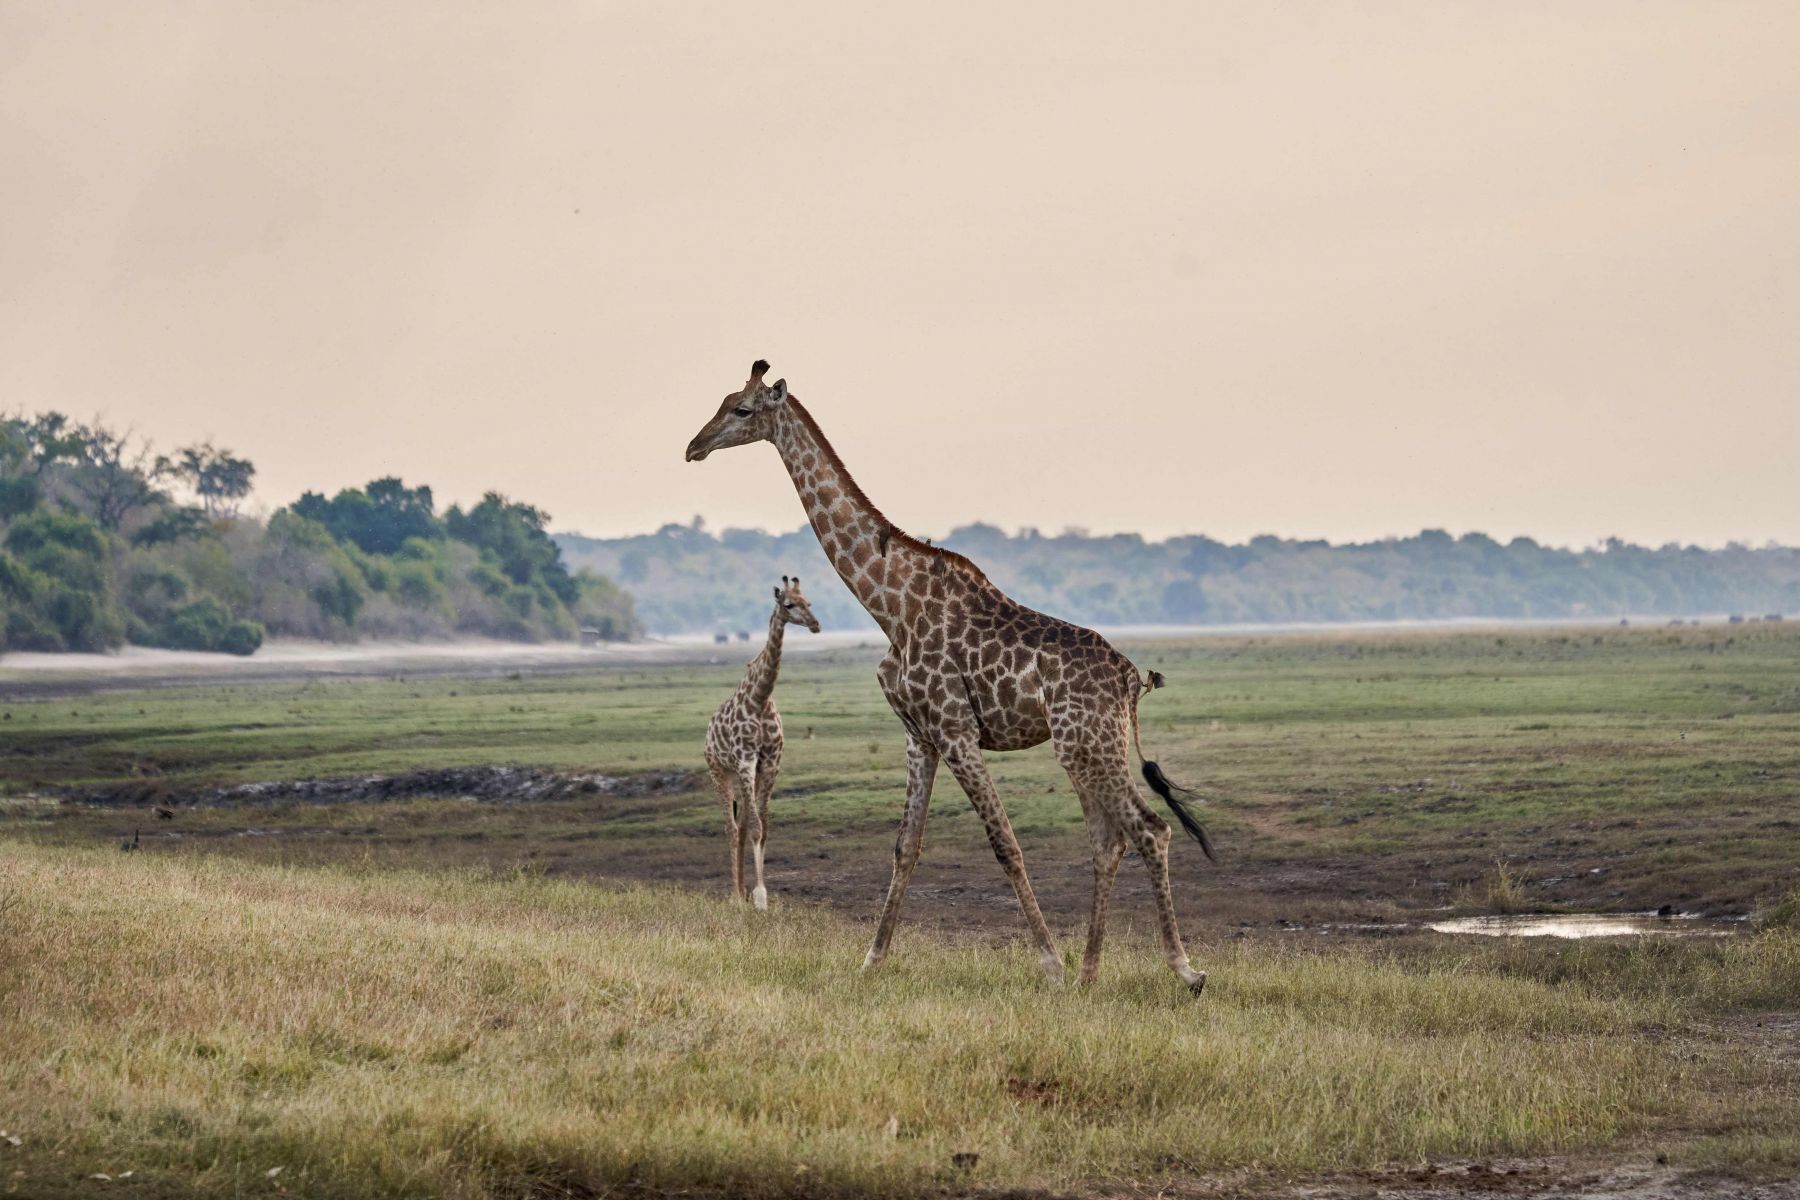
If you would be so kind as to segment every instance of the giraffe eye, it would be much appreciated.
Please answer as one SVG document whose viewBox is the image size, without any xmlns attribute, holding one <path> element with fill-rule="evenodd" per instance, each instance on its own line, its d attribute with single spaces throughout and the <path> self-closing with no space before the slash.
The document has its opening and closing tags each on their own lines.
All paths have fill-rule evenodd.
<svg viewBox="0 0 1800 1200">
<path fill-rule="evenodd" d="M 748 417 L 751 413 L 751 409 L 747 407 L 739 407 L 734 409 L 734 415 L 741 417 Z"/>
</svg>

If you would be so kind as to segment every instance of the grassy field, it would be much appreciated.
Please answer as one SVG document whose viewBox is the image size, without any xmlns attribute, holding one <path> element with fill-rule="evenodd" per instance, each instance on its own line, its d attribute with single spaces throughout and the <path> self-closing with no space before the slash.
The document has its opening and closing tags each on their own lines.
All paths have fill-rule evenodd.
<svg viewBox="0 0 1800 1200">
<path fill-rule="evenodd" d="M 1520 1174 L 1665 1149 L 1675 1168 L 1800 1175 L 1800 936 L 1792 930 L 1800 865 L 1800 628 L 1734 628 L 1209 638 L 1129 647 L 1172 684 L 1144 701 L 1146 749 L 1205 794 L 1222 865 L 1178 850 L 1175 883 L 1194 957 L 1213 979 L 1194 1003 L 1161 964 L 1141 870 L 1127 863 L 1099 987 L 1047 991 L 977 820 L 944 780 L 894 959 L 870 978 L 856 972 L 882 891 L 902 787 L 900 731 L 872 682 L 873 649 L 792 658 L 779 691 L 789 742 L 769 847 L 775 910 L 762 918 L 726 903 L 722 818 L 699 783 L 530 802 L 452 794 L 380 799 L 200 802 L 212 786 L 505 762 L 631 778 L 695 769 L 706 715 L 739 676 L 737 666 L 635 665 L 580 671 L 119 688 L 0 679 L 0 1186 L 28 1196 L 83 1192 L 104 1172 L 144 1195 L 591 1195 L 618 1188 L 772 1195 L 1037 1188 L 1084 1192 L 1223 1178 L 1252 1193 L 1347 1170 L 1390 1182 L 1447 1161 L 1509 1161 Z M 1695 912 L 1788 914 L 1757 933 L 1599 944 L 1457 938 L 1420 932 L 1417 920 L 1455 908 L 1638 909 L 1666 903 Z M 991 758 L 1047 912 L 1073 957 L 1091 880 L 1077 806 L 1047 752 Z M 139 829 L 143 853 L 112 849 Z"/>
<path fill-rule="evenodd" d="M 527 877 L 266 866 L 229 860 L 37 849 L 4 842 L 0 854 L 12 905 L 0 922 L 0 998 L 8 1018 L 0 1086 L 23 1144 L 3 1159 L 30 1196 L 80 1190 L 91 1174 L 131 1175 L 133 1194 L 236 1195 L 282 1185 L 307 1196 L 589 1195 L 627 1184 L 734 1194 L 907 1194 L 942 1185 L 1077 1188 L 1097 1180 L 1146 1180 L 1242 1169 L 1271 1176 L 1498 1155 L 1559 1154 L 1665 1130 L 1714 1134 L 1680 1151 L 1696 1160 L 1794 1166 L 1796 1108 L 1769 1071 L 1716 1035 L 1720 1014 L 1761 1007 L 1800 988 L 1800 938 L 1783 931 L 1674 955 L 1604 946 L 1548 962 L 1534 946 L 1451 956 L 1325 954 L 1255 943 L 1219 955 L 1205 1001 L 1189 1000 L 1143 945 L 1132 946 L 1095 990 L 1050 992 L 1027 953 L 920 940 L 885 973 L 858 975 L 861 931 L 816 910 L 789 908 L 769 917 L 672 889 L 606 889 Z"/>
</svg>

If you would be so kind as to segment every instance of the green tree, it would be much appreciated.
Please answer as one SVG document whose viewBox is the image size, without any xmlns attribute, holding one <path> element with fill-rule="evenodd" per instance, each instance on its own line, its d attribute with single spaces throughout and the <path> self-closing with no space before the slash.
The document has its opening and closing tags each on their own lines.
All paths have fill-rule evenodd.
<svg viewBox="0 0 1800 1200">
<path fill-rule="evenodd" d="M 544 529 L 550 516 L 531 505 L 513 502 L 496 492 L 487 492 L 482 501 L 465 513 L 455 505 L 445 513 L 445 527 L 450 536 L 465 542 L 492 556 L 501 571 L 516 585 L 542 583 L 565 605 L 574 604 L 579 595 L 578 587 L 562 562 L 560 550 Z"/>
<path fill-rule="evenodd" d="M 346 488 L 327 501 L 321 493 L 307 492 L 291 507 L 296 514 L 324 525 L 338 540 L 352 543 L 366 553 L 388 555 L 398 552 L 410 538 L 432 539 L 443 536 L 443 527 L 434 514 L 433 492 L 429 486 L 409 488 L 398 477 L 387 477 L 370 482 L 366 489 Z"/>
<path fill-rule="evenodd" d="M 197 497 L 204 512 L 211 518 L 236 518 L 241 501 L 250 493 L 256 468 L 249 460 L 236 457 L 206 441 L 179 450 L 174 458 L 158 458 L 156 465 L 158 471 L 183 480 Z"/>
</svg>

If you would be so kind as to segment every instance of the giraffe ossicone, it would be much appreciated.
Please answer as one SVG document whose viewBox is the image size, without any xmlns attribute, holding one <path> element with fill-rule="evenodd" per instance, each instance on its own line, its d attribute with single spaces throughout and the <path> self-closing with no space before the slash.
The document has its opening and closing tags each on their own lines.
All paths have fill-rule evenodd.
<svg viewBox="0 0 1800 1200">
<path fill-rule="evenodd" d="M 784 379 L 765 385 L 769 364 L 759 358 L 743 388 L 729 394 L 685 450 L 687 461 L 701 461 L 716 450 L 763 441 L 775 445 L 822 547 L 841 579 L 887 635 L 891 646 L 878 667 L 879 686 L 906 730 L 908 785 L 889 887 L 865 968 L 877 966 L 888 953 L 911 874 L 919 856 L 932 787 L 940 765 L 949 769 L 983 820 L 997 860 L 1011 883 L 1049 979 L 1060 981 L 1063 967 L 1029 881 L 1018 844 L 981 752 L 1019 750 L 1050 741 L 1080 800 L 1092 846 L 1095 884 L 1081 980 L 1096 978 L 1116 872 L 1127 849 L 1138 850 L 1151 877 L 1168 964 L 1196 995 L 1207 977 L 1192 968 L 1180 938 L 1167 870 L 1171 830 L 1138 793 L 1129 762 L 1138 740 L 1137 703 L 1147 680 L 1096 632 L 1036 612 L 1007 597 L 967 558 L 906 535 L 871 504 Z M 1199 824 L 1154 763 L 1144 761 L 1144 777 L 1207 850 Z"/>
<path fill-rule="evenodd" d="M 821 628 L 800 588 L 800 579 L 782 576 L 782 584 L 773 589 L 775 602 L 764 647 L 748 665 L 744 679 L 715 712 L 705 738 L 705 755 L 711 777 L 726 814 L 733 898 L 750 900 L 758 911 L 768 908 L 764 874 L 764 852 L 769 822 L 768 805 L 779 773 L 783 744 L 781 720 L 771 695 L 779 674 L 785 626 L 799 623 L 816 634 Z M 747 848 L 753 857 L 754 888 L 748 887 L 744 859 Z"/>
</svg>

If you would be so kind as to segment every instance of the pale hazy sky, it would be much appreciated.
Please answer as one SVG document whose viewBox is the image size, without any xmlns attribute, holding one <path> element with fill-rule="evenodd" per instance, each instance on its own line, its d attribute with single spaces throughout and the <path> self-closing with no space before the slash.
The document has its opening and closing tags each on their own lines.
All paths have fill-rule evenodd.
<svg viewBox="0 0 1800 1200">
<path fill-rule="evenodd" d="M 1800 541 L 1800 11 L 1795 3 L 901 4 L 384 3 L 0 0 L 0 407 L 100 413 L 170 446 L 208 436 L 254 459 L 264 506 L 394 472 L 464 502 L 493 487 L 548 508 L 555 528 L 621 534 L 681 519 L 792 529 L 802 514 L 770 447 L 683 463 L 682 447 L 758 355 L 770 358 L 891 518 L 925 536 L 980 518 L 1005 526 L 1363 539 L 1437 526 L 1584 545 L 1611 533 L 1646 542 Z"/>
</svg>

